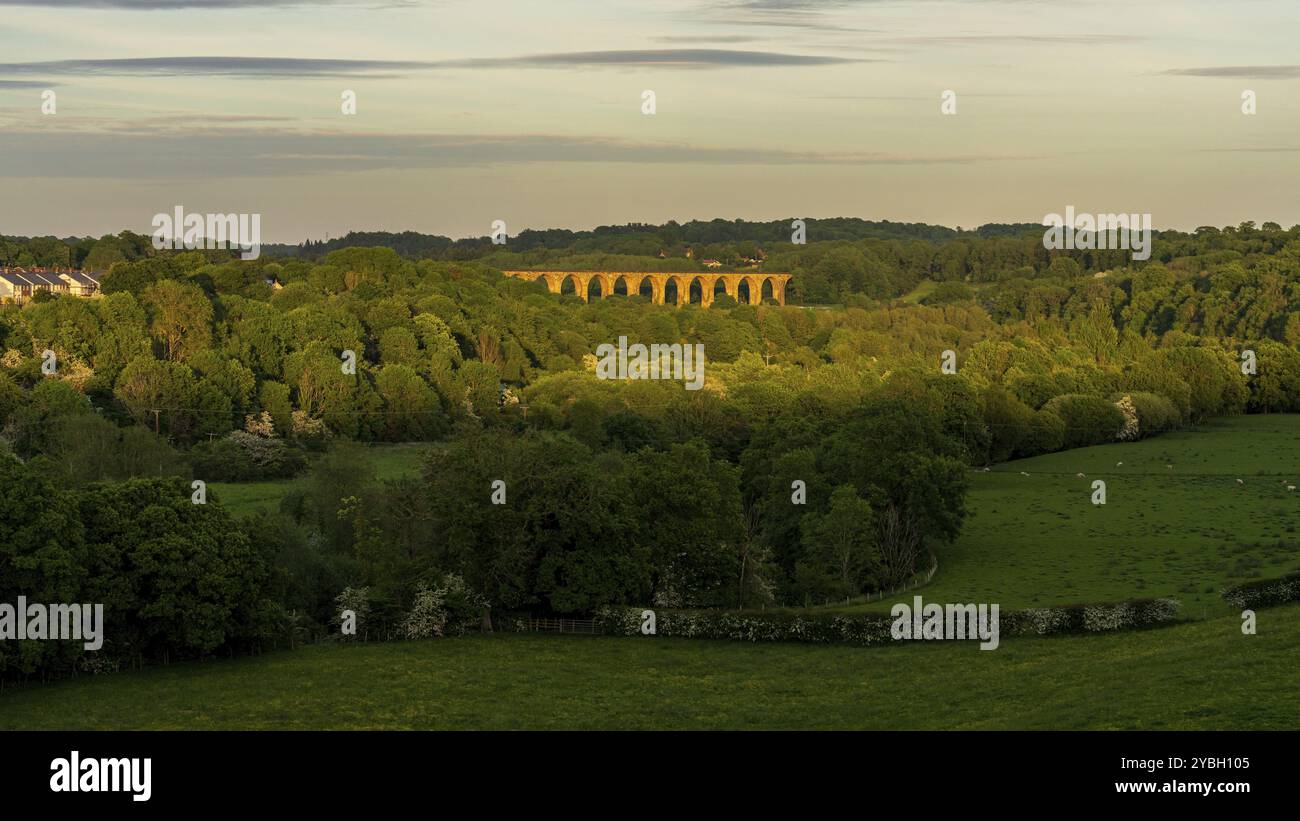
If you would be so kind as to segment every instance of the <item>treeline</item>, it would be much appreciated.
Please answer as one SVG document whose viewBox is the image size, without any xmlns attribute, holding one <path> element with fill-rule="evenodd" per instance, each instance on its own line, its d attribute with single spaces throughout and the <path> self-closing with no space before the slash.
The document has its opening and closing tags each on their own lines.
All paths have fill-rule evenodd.
<svg viewBox="0 0 1300 821">
<path fill-rule="evenodd" d="M 1034 411 L 1055 395 L 1085 392 L 1108 396 L 1099 379 L 1060 375 L 1080 369 L 1137 369 L 1157 351 L 1216 350 L 1232 359 L 1249 347 L 1262 359 L 1247 400 L 1252 410 L 1293 409 L 1300 296 L 1274 270 L 1174 272 L 1164 266 L 1063 284 L 1050 312 L 1038 312 L 1011 302 L 1017 284 L 996 285 L 985 297 L 1008 308 L 992 316 L 973 299 L 932 306 L 883 304 L 841 311 L 741 306 L 700 311 L 648 305 L 640 298 L 615 298 L 586 305 L 571 297 L 554 298 L 541 285 L 510 280 L 477 266 L 404 261 L 388 250 L 336 251 L 323 263 L 210 263 L 202 256 L 184 254 L 118 265 L 104 280 L 104 299 L 53 298 L 0 309 L 0 406 L 9 445 L 23 458 L 50 452 L 69 439 L 109 443 L 128 420 L 154 430 L 183 450 L 200 443 L 215 478 L 288 475 L 302 460 L 266 439 L 319 450 L 331 436 L 368 441 L 436 440 L 462 420 L 518 420 L 530 414 L 534 427 L 548 420 L 544 379 L 586 373 L 595 347 L 625 334 L 633 342 L 701 342 L 713 366 L 735 362 L 745 351 L 813 382 L 846 369 L 882 373 L 910 356 L 929 369 L 947 348 L 966 361 L 981 341 L 1002 340 L 1019 350 L 1007 385 Z M 1160 390 L 1187 418 L 1192 406 L 1188 387 Z M 58 417 L 85 414 L 74 437 L 55 433 Z M 52 380 L 41 369 L 50 350 L 58 366 Z M 355 374 L 342 366 L 354 355 Z"/>
<path fill-rule="evenodd" d="M 1137 272 L 1152 264 L 1168 266 L 1176 275 L 1235 266 L 1249 273 L 1260 267 L 1286 275 L 1296 275 L 1300 225 L 1284 230 L 1275 222 L 1199 228 L 1194 232 L 1157 231 L 1150 261 L 1133 262 L 1129 250 L 1045 250 L 1041 224 L 992 224 L 968 231 L 937 226 L 839 218 L 806 220 L 806 245 L 792 244 L 791 220 L 760 222 L 715 220 L 680 224 L 605 226 L 590 231 L 524 230 L 499 246 L 485 236 L 458 240 L 419 233 L 356 232 L 328 241 L 310 241 L 298 246 L 263 246 L 266 260 L 319 262 L 343 248 L 386 247 L 410 261 L 477 262 L 495 269 L 546 268 L 550 269 L 708 272 L 704 260 L 717 260 L 725 270 L 768 270 L 794 273 L 787 297 L 796 303 L 862 305 L 866 301 L 902 297 L 928 281 L 957 285 L 946 294 L 960 298 L 964 288 L 989 283 L 1013 283 L 1034 309 L 1042 299 L 1049 310 L 1062 283 L 1113 271 Z M 147 236 L 124 232 L 99 239 L 0 238 L 0 260 L 12 265 L 70 265 L 108 273 L 115 264 L 156 257 Z M 190 252 L 214 263 L 231 257 L 227 251 Z"/>
<path fill-rule="evenodd" d="M 616 226 L 601 226 L 589 231 L 526 229 L 509 237 L 509 249 L 516 252 L 565 251 L 575 255 L 590 253 L 655 256 L 662 250 L 677 251 L 672 256 L 682 256 L 688 247 L 702 250 L 734 244 L 756 244 L 777 245 L 790 242 L 793 219 L 764 222 L 716 219 L 710 221 L 668 222 L 660 226 L 636 223 Z M 388 247 L 412 259 L 458 260 L 475 259 L 500 249 L 487 236 L 459 240 L 407 231 L 399 233 L 381 232 L 351 232 L 340 238 L 324 241 L 308 241 L 296 247 L 300 256 L 315 259 L 337 249 L 352 247 Z M 841 218 L 803 220 L 818 241 L 874 239 L 917 239 L 942 242 L 967 233 L 981 237 L 1011 231 L 1022 233 L 1027 226 L 986 225 L 973 233 L 925 224 Z"/>
<path fill-rule="evenodd" d="M 0 642 L 0 680 L 120 669 L 145 663 L 200 657 L 224 650 L 245 651 L 273 638 L 284 618 L 270 588 L 272 555 L 263 554 L 220 505 L 192 505 L 188 485 L 173 479 L 140 479 L 77 490 L 62 489 L 46 480 L 39 471 L 10 458 L 0 458 L 0 602 L 15 608 L 21 595 L 29 605 L 103 604 L 102 649 L 86 653 L 82 640 L 11 640 Z"/>
<path fill-rule="evenodd" d="M 36 567 L 43 579 L 18 575 L 12 591 L 79 597 L 113 593 L 64 578 L 96 545 L 110 544 L 117 530 L 169 540 L 151 562 L 235 567 L 217 588 L 234 596 L 199 608 L 206 633 L 149 644 L 172 627 L 123 627 L 136 659 L 195 655 L 334 633 L 340 595 L 367 602 L 366 617 L 377 635 L 402 634 L 431 601 L 457 601 L 461 610 L 581 613 L 609 604 L 747 607 L 825 602 L 893 586 L 925 567 L 961 527 L 966 472 L 999 460 L 1143 436 L 1232 412 L 1300 410 L 1295 240 L 1253 230 L 1197 234 L 1184 257 L 1090 275 L 1080 271 L 946 284 L 918 304 L 859 295 L 851 307 L 828 310 L 719 302 L 709 310 L 652 305 L 639 296 L 583 302 L 501 274 L 482 263 L 406 259 L 391 249 L 342 248 L 319 259 L 232 261 L 214 252 L 152 252 L 111 265 L 100 300 L 43 296 L 27 304 L 0 306 L 0 449 L 10 450 L 0 504 L 17 512 L 42 495 L 79 535 L 47 566 L 35 526 L 4 532 L 9 568 Z M 704 389 L 688 392 L 679 381 L 597 379 L 594 350 L 622 336 L 642 344 L 700 343 L 706 354 Z M 233 526 L 221 513 L 194 513 L 187 484 L 157 476 L 204 480 L 290 477 L 310 464 L 304 485 L 277 512 Z M 352 444 L 425 440 L 432 452 L 420 478 L 379 481 Z M 142 592 L 119 602 L 119 613 L 172 613 Z M 182 544 L 251 559 L 210 559 L 188 554 Z M 827 276 L 843 279 L 852 269 L 827 264 Z M 133 574 L 134 553 L 119 568 Z"/>
<path fill-rule="evenodd" d="M 103 603 L 108 617 L 104 650 L 86 655 L 76 642 L 17 642 L 0 660 L 0 678 L 53 675 L 236 652 L 338 636 L 340 606 L 355 609 L 361 636 L 430 635 L 483 614 L 487 623 L 514 612 L 585 614 L 607 605 L 648 604 L 664 607 L 752 607 L 846 595 L 909 576 L 929 542 L 948 539 L 960 528 L 967 453 L 934 412 L 939 384 L 888 385 L 857 401 L 828 403 L 809 395 L 766 423 L 752 445 L 730 433 L 732 444 L 744 448 L 738 460 L 727 458 L 724 441 L 700 438 L 697 422 L 739 410 L 705 397 L 674 405 L 666 420 L 626 410 L 597 422 L 605 435 L 589 444 L 574 429 L 466 423 L 432 448 L 419 478 L 378 480 L 363 446 L 341 442 L 317 459 L 300 489 L 287 494 L 278 510 L 233 522 L 214 488 L 205 504 L 194 504 L 190 483 L 176 479 L 133 479 L 68 486 L 51 479 L 47 457 L 0 457 L 0 504 L 8 515 L 0 529 L 0 600 Z M 764 444 L 788 426 L 788 417 L 801 419 L 808 431 L 790 444 L 800 446 L 777 466 L 763 466 Z M 793 524 L 802 551 L 771 551 L 765 528 Z M 792 503 L 793 476 L 806 485 L 807 509 Z M 859 447 L 863 436 L 879 441 L 871 451 Z"/>
<path fill-rule="evenodd" d="M 963 376 L 974 374 L 1008 392 L 1007 415 L 1037 414 L 1055 397 L 1084 393 L 1113 403 L 1122 390 L 1153 420 L 1169 408 L 1140 394 L 1158 394 L 1172 405 L 1178 423 L 1240 408 L 1277 411 L 1295 409 L 1300 297 L 1280 272 L 1292 263 L 1283 253 L 1249 269 L 1237 264 L 1190 271 L 1164 265 L 1037 285 L 1056 294 L 1049 304 L 1014 280 L 932 306 L 877 302 L 839 311 L 718 304 L 708 311 L 649 305 L 639 297 L 580 302 L 471 264 L 410 262 L 385 249 L 347 249 L 320 262 L 214 262 L 194 251 L 117 264 L 104 278 L 104 299 L 50 298 L 0 309 L 0 411 L 5 443 L 23 459 L 45 455 L 76 483 L 126 476 L 147 460 L 160 472 L 184 472 L 186 462 L 210 480 L 291 476 L 332 438 L 368 441 L 437 441 L 461 424 L 566 430 L 591 446 L 605 441 L 600 419 L 617 388 L 592 377 L 590 360 L 597 346 L 626 335 L 632 343 L 703 343 L 709 363 L 705 393 L 724 405 L 778 383 L 785 392 L 861 393 L 889 372 L 936 370 L 942 351 L 954 350 Z M 700 414 L 710 400 L 688 399 L 679 387 L 629 387 L 648 395 L 626 403 L 644 416 L 653 407 L 675 442 L 700 435 L 735 460 L 761 407 L 728 408 L 722 419 Z M 1245 348 L 1258 355 L 1258 373 L 1247 381 L 1235 369 Z M 1025 453 L 1029 446 L 1016 444 L 973 456 L 974 463 Z M 1231 376 L 1242 395 L 1226 400 L 1211 370 Z M 1040 452 L 1078 442 L 1040 433 Z M 1081 405 L 1060 400 L 1057 415 L 1078 416 Z M 51 379 L 42 369 L 48 349 L 58 368 Z M 144 430 L 156 430 L 164 441 L 144 442 Z M 343 366 L 354 355 L 355 374 Z"/>
<path fill-rule="evenodd" d="M 28 238 L 24 237 L 0 236 L 0 265 L 7 267 L 68 267 L 92 271 L 106 272 L 117 262 L 140 259 L 154 253 L 148 236 L 125 231 L 117 235 L 107 235 L 98 239 L 87 237 L 58 238 L 51 236 Z"/>
</svg>

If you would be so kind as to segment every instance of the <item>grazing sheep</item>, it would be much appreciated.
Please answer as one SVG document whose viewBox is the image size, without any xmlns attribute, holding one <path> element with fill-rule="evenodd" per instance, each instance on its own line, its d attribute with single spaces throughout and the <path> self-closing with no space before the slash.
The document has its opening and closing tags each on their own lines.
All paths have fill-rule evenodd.
<svg viewBox="0 0 1300 821">
<path fill-rule="evenodd" d="M 1240 479 L 1236 479 L 1236 482 L 1239 484 L 1244 485 L 1244 481 Z"/>
<path fill-rule="evenodd" d="M 1116 467 L 1122 466 L 1123 464 L 1123 462 L 1121 461 L 1116 463 Z"/>
<path fill-rule="evenodd" d="M 1078 478 L 1086 478 L 1084 473 L 1080 472 L 1076 474 L 1077 479 Z"/>
<path fill-rule="evenodd" d="M 1030 475 L 1026 472 L 1022 471 L 1020 472 L 1022 476 L 1028 476 Z"/>
<path fill-rule="evenodd" d="M 1296 490 L 1296 486 L 1294 485 L 1287 485 L 1286 488 L 1288 491 L 1292 491 Z"/>
</svg>

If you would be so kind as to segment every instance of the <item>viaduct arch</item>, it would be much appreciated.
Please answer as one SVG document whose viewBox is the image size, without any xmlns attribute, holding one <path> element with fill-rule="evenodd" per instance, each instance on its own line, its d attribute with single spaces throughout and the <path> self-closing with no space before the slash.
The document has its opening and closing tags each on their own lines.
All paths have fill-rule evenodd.
<svg viewBox="0 0 1300 821">
<path fill-rule="evenodd" d="M 665 304 L 665 294 L 670 281 L 674 286 L 676 297 L 675 304 L 679 306 L 690 303 L 692 284 L 699 280 L 701 307 L 708 308 L 714 300 L 720 284 L 727 295 L 741 304 L 759 304 L 766 294 L 781 305 L 785 305 L 785 290 L 791 275 L 787 273 L 721 273 L 717 274 L 695 273 L 560 271 L 503 271 L 505 275 L 529 281 L 543 280 L 552 293 L 561 293 L 566 280 L 573 279 L 575 294 L 585 301 L 589 300 L 592 284 L 596 286 L 602 299 L 615 293 L 616 285 L 622 280 L 627 295 L 639 294 L 648 281 L 653 304 Z M 740 293 L 743 283 L 748 298 L 742 301 Z"/>
</svg>

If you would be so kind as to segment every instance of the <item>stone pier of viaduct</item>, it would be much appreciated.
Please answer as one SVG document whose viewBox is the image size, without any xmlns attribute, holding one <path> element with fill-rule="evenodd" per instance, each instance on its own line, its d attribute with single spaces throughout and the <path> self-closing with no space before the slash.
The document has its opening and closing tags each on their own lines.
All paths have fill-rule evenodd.
<svg viewBox="0 0 1300 821">
<path fill-rule="evenodd" d="M 646 294 L 656 304 L 665 304 L 670 284 L 675 292 L 673 303 L 679 306 L 695 302 L 707 309 L 719 293 L 724 293 L 742 304 L 758 304 L 764 299 L 772 299 L 781 305 L 785 305 L 785 288 L 792 275 L 785 273 L 716 273 L 609 272 L 589 271 L 503 271 L 505 275 L 531 281 L 542 279 L 552 293 L 562 293 L 565 281 L 572 279 L 575 294 L 587 302 L 595 290 L 601 299 L 620 292 L 629 295 Z"/>
</svg>

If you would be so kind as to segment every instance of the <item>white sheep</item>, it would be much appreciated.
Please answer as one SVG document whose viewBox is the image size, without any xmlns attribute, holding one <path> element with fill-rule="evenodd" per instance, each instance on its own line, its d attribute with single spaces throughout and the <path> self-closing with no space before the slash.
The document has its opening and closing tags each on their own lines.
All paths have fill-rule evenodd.
<svg viewBox="0 0 1300 821">
<path fill-rule="evenodd" d="M 1240 485 L 1244 485 L 1244 481 L 1240 479 L 1236 479 L 1236 482 Z"/>
<path fill-rule="evenodd" d="M 1296 486 L 1294 485 L 1287 485 L 1286 487 L 1287 491 L 1292 491 L 1296 490 Z"/>
<path fill-rule="evenodd" d="M 1077 479 L 1078 478 L 1086 478 L 1084 473 L 1080 472 L 1076 474 Z"/>
</svg>

